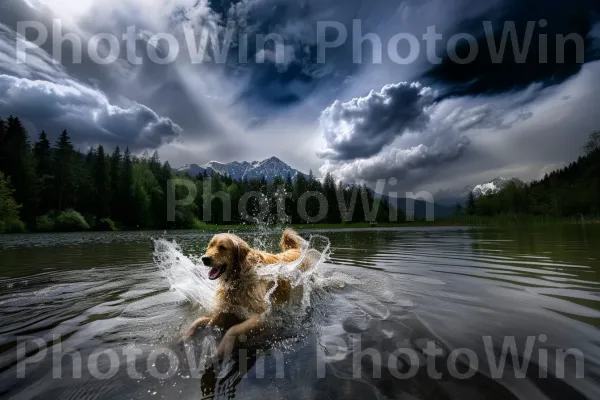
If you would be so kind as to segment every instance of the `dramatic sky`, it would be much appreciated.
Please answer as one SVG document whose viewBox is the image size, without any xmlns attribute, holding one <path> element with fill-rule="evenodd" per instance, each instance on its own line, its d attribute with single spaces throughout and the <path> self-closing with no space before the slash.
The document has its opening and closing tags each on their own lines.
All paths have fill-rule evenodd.
<svg viewBox="0 0 600 400">
<path fill-rule="evenodd" d="M 600 126 L 600 3 L 596 0 L 109 0 L 0 0 L 0 116 L 12 114 L 22 117 L 34 139 L 43 128 L 53 139 L 66 127 L 81 151 L 96 144 L 129 146 L 135 153 L 156 149 L 173 167 L 210 161 L 257 160 L 276 156 L 298 169 L 322 175 L 329 172 L 346 181 L 396 178 L 398 190 L 452 191 L 502 175 L 530 180 L 579 157 L 585 137 Z M 530 34 L 530 46 L 523 59 L 514 56 L 509 33 L 504 58 L 494 61 L 489 46 L 500 47 L 504 23 L 514 21 L 519 44 Z M 280 34 L 282 46 L 256 44 L 257 35 Z M 433 27 L 441 37 L 433 51 L 428 51 L 423 36 Z M 557 34 L 580 37 L 566 43 L 564 52 L 557 51 Z M 209 43 L 226 43 L 231 33 L 229 52 L 213 51 Z M 108 52 L 108 34 L 118 39 L 118 53 Z M 48 29 L 48 39 L 36 46 L 40 26 Z M 18 22 L 37 26 L 17 35 Z M 197 50 L 203 38 L 209 38 L 207 51 Z M 347 33 L 347 40 L 336 43 L 342 27 Z M 129 32 L 132 45 L 129 49 L 123 37 Z M 171 34 L 177 46 L 163 38 Z M 410 42 L 406 34 L 414 35 L 418 43 Z M 25 54 L 17 54 L 16 47 L 26 48 Z M 360 36 L 370 34 L 360 46 Z M 336 47 L 323 49 L 325 41 Z M 84 48 L 79 58 L 79 41 Z"/>
</svg>

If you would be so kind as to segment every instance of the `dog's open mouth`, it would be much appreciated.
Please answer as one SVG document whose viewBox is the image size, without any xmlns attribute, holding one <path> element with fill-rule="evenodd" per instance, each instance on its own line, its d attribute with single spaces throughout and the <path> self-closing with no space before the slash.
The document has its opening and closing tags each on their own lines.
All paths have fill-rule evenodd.
<svg viewBox="0 0 600 400">
<path fill-rule="evenodd" d="M 224 273 L 226 269 L 226 266 L 227 265 L 223 264 L 219 266 L 212 267 L 209 272 L 208 277 L 210 280 L 214 280 L 218 278 Z"/>
</svg>

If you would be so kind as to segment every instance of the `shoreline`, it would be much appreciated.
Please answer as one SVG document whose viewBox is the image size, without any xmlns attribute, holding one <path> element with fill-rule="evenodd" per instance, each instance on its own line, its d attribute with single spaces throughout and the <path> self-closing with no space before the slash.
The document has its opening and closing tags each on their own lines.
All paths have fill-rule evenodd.
<svg viewBox="0 0 600 400">
<path fill-rule="evenodd" d="M 502 227 L 507 228 L 511 227 L 546 226 L 585 226 L 600 225 L 600 218 L 596 217 L 557 218 L 528 216 L 471 217 L 464 217 L 444 218 L 433 221 L 419 221 L 395 223 L 379 223 L 375 224 L 365 223 L 342 223 L 267 225 L 244 224 L 218 225 L 207 224 L 194 228 L 138 229 L 94 230 L 95 229 L 64 231 L 30 231 L 19 233 L 4 232 L 4 234 L 36 234 L 99 232 L 126 232 L 163 231 L 224 231 L 235 230 L 239 231 L 260 229 L 262 227 L 283 229 L 287 227 L 297 230 L 323 229 L 330 230 L 357 229 L 400 228 L 423 227 L 470 227 L 474 228 L 491 227 Z"/>
</svg>

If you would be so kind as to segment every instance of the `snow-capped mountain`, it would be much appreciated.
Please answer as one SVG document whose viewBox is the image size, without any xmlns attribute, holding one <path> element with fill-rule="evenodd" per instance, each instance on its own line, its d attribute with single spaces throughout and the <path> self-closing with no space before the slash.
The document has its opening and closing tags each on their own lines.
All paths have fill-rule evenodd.
<svg viewBox="0 0 600 400">
<path fill-rule="evenodd" d="M 239 162 L 235 161 L 230 163 L 222 163 L 215 161 L 211 161 L 201 166 L 210 173 L 215 172 L 221 175 L 227 175 L 236 180 L 240 180 L 243 179 L 245 173 L 252 167 L 252 163 L 244 162 Z"/>
<path fill-rule="evenodd" d="M 508 179 L 500 176 L 487 183 L 480 184 L 473 187 L 471 191 L 472 191 L 475 197 L 479 197 L 495 193 L 505 188 L 513 179 Z"/>
<path fill-rule="evenodd" d="M 286 179 L 289 174 L 294 181 L 300 173 L 307 179 L 308 175 L 298 171 L 276 157 L 272 157 L 265 160 L 249 162 L 245 161 L 240 162 L 236 161 L 228 163 L 223 163 L 215 161 L 211 161 L 202 165 L 192 164 L 184 166 L 176 170 L 178 172 L 184 172 L 192 176 L 195 176 L 206 171 L 209 175 L 215 172 L 221 175 L 226 175 L 231 177 L 236 180 L 248 179 L 249 180 L 266 178 L 267 182 L 272 182 L 277 176 Z"/>
<path fill-rule="evenodd" d="M 503 189 L 511 182 L 523 182 L 516 178 L 506 178 L 499 176 L 491 181 L 473 186 L 467 186 L 462 189 L 456 190 L 446 190 L 438 192 L 435 200 L 441 204 L 452 205 L 458 203 L 465 203 L 469 195 L 472 191 L 476 198 L 477 197 L 495 193 Z"/>
<path fill-rule="evenodd" d="M 194 177 L 200 174 L 204 174 L 205 169 L 196 164 L 188 164 L 176 169 L 173 170 L 176 172 L 183 172 L 189 174 L 189 175 Z"/>
</svg>

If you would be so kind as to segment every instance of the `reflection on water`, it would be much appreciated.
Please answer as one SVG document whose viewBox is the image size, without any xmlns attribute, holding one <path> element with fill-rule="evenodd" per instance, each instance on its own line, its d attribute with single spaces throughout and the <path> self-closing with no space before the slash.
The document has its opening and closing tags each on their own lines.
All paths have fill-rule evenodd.
<svg viewBox="0 0 600 400">
<path fill-rule="evenodd" d="M 431 228 L 357 230 L 318 232 L 330 239 L 333 253 L 329 262 L 322 266 L 322 277 L 338 284 L 314 292 L 308 317 L 287 332 L 269 332 L 269 336 L 252 341 L 221 366 L 194 375 L 197 360 L 207 359 L 206 344 L 218 339 L 218 332 L 202 332 L 188 348 L 174 344 L 182 330 L 203 311 L 173 290 L 153 258 L 152 236 L 174 239 L 188 256 L 201 254 L 212 233 L 182 232 L 136 232 L 0 236 L 0 395 L 18 398 L 211 398 L 301 398 L 488 399 L 600 398 L 600 230 L 594 227 L 555 227 L 529 230 L 484 230 Z M 132 380 L 123 368 L 108 380 L 94 379 L 86 369 L 78 378 L 70 354 L 60 359 L 61 379 L 53 379 L 52 350 L 74 349 L 85 362 L 96 349 L 109 348 L 124 352 L 131 348 L 142 349 L 145 356 L 133 361 L 143 376 Z M 514 339 L 521 361 L 531 359 L 523 379 L 516 379 L 514 360 L 508 356 L 502 379 L 495 379 L 487 350 L 500 354 L 506 336 Z M 450 353 L 459 348 L 471 349 L 480 363 L 468 379 L 458 379 L 447 360 Z M 180 364 L 173 378 L 159 380 L 143 373 L 151 367 L 169 369 L 169 362 L 160 357 L 148 366 L 148 355 L 160 348 L 170 348 Z M 34 346 L 19 354 L 16 338 L 27 336 L 45 339 L 48 357 L 28 364 L 26 377 L 17 379 L 18 363 L 40 355 Z M 274 250 L 280 231 L 269 234 L 250 232 L 241 234 L 251 242 Z M 576 357 L 568 357 L 557 366 L 557 351 L 578 348 L 584 355 L 585 376 L 578 379 Z M 412 349 L 419 359 L 397 357 L 397 349 Z M 407 373 L 416 362 L 419 367 L 409 379 L 399 379 L 397 373 Z M 456 364 L 461 373 L 469 372 L 469 363 L 460 358 Z M 431 342 L 442 352 L 430 357 L 426 348 Z M 342 353 L 329 344 L 345 343 L 348 350 Z M 529 357 L 523 357 L 528 340 L 534 340 Z M 376 349 L 377 356 L 358 356 L 367 349 Z M 111 360 L 98 358 L 101 372 Z M 485 337 L 492 343 L 486 350 Z M 441 376 L 432 377 L 432 369 Z"/>
</svg>

